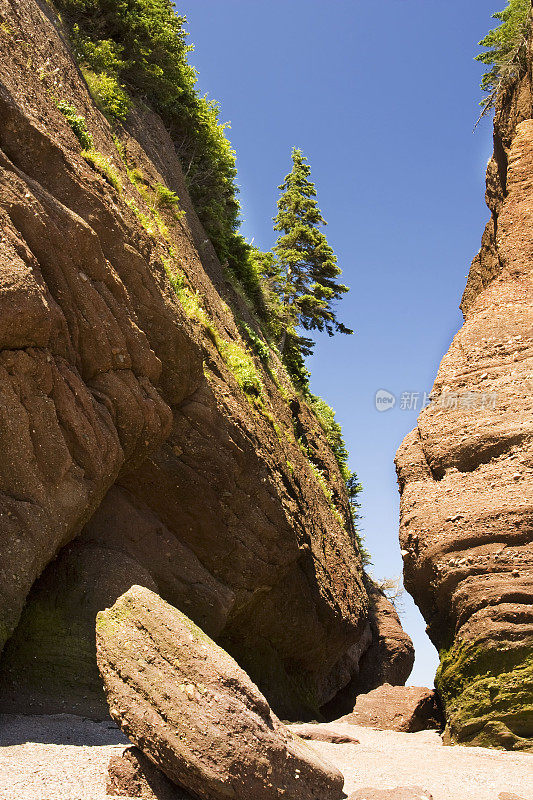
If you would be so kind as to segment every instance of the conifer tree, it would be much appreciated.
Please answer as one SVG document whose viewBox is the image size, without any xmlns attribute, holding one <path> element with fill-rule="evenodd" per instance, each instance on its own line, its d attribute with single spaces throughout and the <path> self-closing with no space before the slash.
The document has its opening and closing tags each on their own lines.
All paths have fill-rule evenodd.
<svg viewBox="0 0 533 800">
<path fill-rule="evenodd" d="M 481 88 L 489 94 L 481 103 L 483 110 L 482 116 L 494 107 L 497 95 L 505 86 L 514 80 L 527 66 L 527 43 L 529 27 L 531 19 L 531 0 L 507 0 L 507 8 L 493 14 L 493 18 L 499 21 L 499 26 L 489 32 L 486 37 L 479 42 L 480 46 L 487 48 L 487 52 L 479 54 L 475 59 L 489 66 L 489 70 L 482 77 Z"/>
<path fill-rule="evenodd" d="M 351 330 L 338 321 L 332 304 L 348 291 L 348 287 L 336 282 L 341 272 L 334 253 L 321 229 L 326 223 L 316 202 L 316 189 L 310 178 L 310 166 L 300 150 L 295 147 L 292 152 L 292 169 L 279 188 L 282 193 L 278 202 L 278 212 L 274 220 L 274 230 L 281 232 L 274 247 L 275 263 L 270 265 L 270 280 L 280 301 L 280 324 L 281 330 L 279 350 L 286 361 L 295 361 L 301 369 L 304 357 L 313 351 L 313 340 L 297 334 L 297 329 L 326 331 L 332 337 L 336 331 L 351 335 Z"/>
</svg>

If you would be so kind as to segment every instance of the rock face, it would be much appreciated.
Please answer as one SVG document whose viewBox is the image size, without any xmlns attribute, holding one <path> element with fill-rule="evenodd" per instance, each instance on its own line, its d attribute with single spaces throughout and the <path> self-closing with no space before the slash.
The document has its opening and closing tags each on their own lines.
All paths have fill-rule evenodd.
<svg viewBox="0 0 533 800">
<path fill-rule="evenodd" d="M 533 188 L 533 125 L 531 59 L 518 83 L 500 97 L 495 120 L 494 153 L 487 170 L 487 200 L 492 216 L 483 236 L 481 251 L 473 262 L 462 304 L 465 321 L 442 362 L 432 392 L 433 401 L 419 418 L 417 428 L 407 436 L 396 456 L 401 494 L 401 543 L 404 555 L 405 584 L 427 620 L 429 635 L 442 655 L 437 684 L 446 705 L 447 733 L 454 741 L 518 749 L 533 749 Z"/>
<path fill-rule="evenodd" d="M 345 660 L 346 670 L 354 676 L 345 687 L 322 710 L 327 720 L 334 720 L 354 708 L 358 696 L 363 695 L 384 684 L 395 686 L 403 686 L 412 671 L 415 655 L 412 641 L 402 628 L 396 609 L 380 588 L 369 576 L 364 575 L 364 583 L 368 593 L 370 604 L 368 622 L 364 637 L 348 651 Z"/>
<path fill-rule="evenodd" d="M 396 609 L 376 583 L 366 575 L 365 584 L 370 600 L 370 609 L 369 620 L 372 637 L 372 643 L 360 659 L 358 676 L 355 685 L 358 693 L 364 694 L 384 683 L 403 687 L 412 670 L 415 657 L 414 647 L 410 638 L 403 629 Z"/>
<path fill-rule="evenodd" d="M 353 712 L 341 718 L 338 722 L 348 723 L 383 730 L 390 730 L 407 733 L 412 733 L 424 730 L 438 730 L 443 728 L 444 721 L 436 692 L 424 687 L 413 687 L 393 686 L 386 684 L 370 692 L 359 696 Z"/>
<path fill-rule="evenodd" d="M 242 296 L 234 290 L 192 208 L 176 151 L 159 118 L 142 104 L 115 133 L 94 105 L 51 6 L 34 0 L 0 0 L 0 393 L 0 648 L 8 641 L 0 663 L 0 709 L 36 713 L 70 711 L 99 718 L 107 712 L 95 664 L 94 616 L 134 583 L 145 585 L 184 611 L 238 659 L 284 717 L 313 718 L 358 674 L 360 658 L 374 641 L 361 562 L 355 543 L 344 483 L 321 426 L 303 399 L 297 397 L 273 349 L 265 367 L 237 318 L 261 334 Z M 83 158 L 80 144 L 57 105 L 65 102 L 84 118 L 99 159 Z M 185 218 L 146 203 L 160 183 L 177 192 Z M 235 359 L 253 370 L 261 388 L 258 397 L 243 392 Z M 203 311 L 200 315 L 180 301 L 180 285 Z M 133 169 L 143 176 L 144 195 L 129 178 Z M 318 467 L 332 492 L 326 496 L 315 474 Z M 312 464 L 296 441 L 304 436 Z"/>
<path fill-rule="evenodd" d="M 264 697 L 232 658 L 212 641 L 184 615 L 147 589 L 134 586 L 111 607 L 97 616 L 97 657 L 112 716 L 126 734 L 171 780 L 204 800 L 242 799 L 269 800 L 284 795 L 299 800 L 341 800 L 344 780 L 340 772 L 328 765 L 273 715 Z"/>
</svg>

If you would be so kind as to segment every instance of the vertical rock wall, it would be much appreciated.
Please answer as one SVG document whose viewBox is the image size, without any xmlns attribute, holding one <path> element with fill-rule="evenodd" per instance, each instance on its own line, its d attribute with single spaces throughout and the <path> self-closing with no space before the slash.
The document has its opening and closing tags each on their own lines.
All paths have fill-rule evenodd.
<svg viewBox="0 0 533 800">
<path fill-rule="evenodd" d="M 531 58 L 518 82 L 498 99 L 494 130 L 494 154 L 487 168 L 487 203 L 492 215 L 483 235 L 481 249 L 472 264 L 462 303 L 465 321 L 442 362 L 432 392 L 433 399 L 399 449 L 396 461 L 401 495 L 401 545 L 403 549 L 405 582 L 428 623 L 428 631 L 442 658 L 436 681 L 446 706 L 448 737 L 454 741 L 516 749 L 533 750 L 533 124 Z"/>
</svg>

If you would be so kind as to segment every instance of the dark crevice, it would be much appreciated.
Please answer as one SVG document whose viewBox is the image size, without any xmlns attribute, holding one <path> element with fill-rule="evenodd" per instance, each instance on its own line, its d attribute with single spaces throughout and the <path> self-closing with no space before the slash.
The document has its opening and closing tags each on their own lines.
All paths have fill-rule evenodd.
<svg viewBox="0 0 533 800">
<path fill-rule="evenodd" d="M 504 199 L 507 195 L 507 182 L 508 158 L 501 138 L 498 132 L 495 132 L 494 137 L 494 157 L 497 167 L 499 180 Z"/>
</svg>

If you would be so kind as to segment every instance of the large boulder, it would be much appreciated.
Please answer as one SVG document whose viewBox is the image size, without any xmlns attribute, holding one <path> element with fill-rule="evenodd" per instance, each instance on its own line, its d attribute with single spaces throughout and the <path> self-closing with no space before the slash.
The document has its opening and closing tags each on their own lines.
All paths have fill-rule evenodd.
<svg viewBox="0 0 533 800">
<path fill-rule="evenodd" d="M 441 729 L 444 724 L 443 714 L 435 691 L 422 687 L 403 687 L 386 684 L 368 693 L 358 696 L 354 711 L 342 718 L 338 721 L 383 730 L 391 730 L 400 732 L 411 733 L 423 730 Z"/>
<path fill-rule="evenodd" d="M 97 616 L 97 658 L 112 716 L 126 734 L 171 780 L 204 800 L 251 800 L 273 800 L 284 794 L 292 800 L 339 800 L 343 795 L 343 775 L 325 763 L 300 739 L 289 731 L 271 711 L 267 701 L 237 663 L 184 615 L 148 589 L 134 586 L 111 607 Z"/>
</svg>

